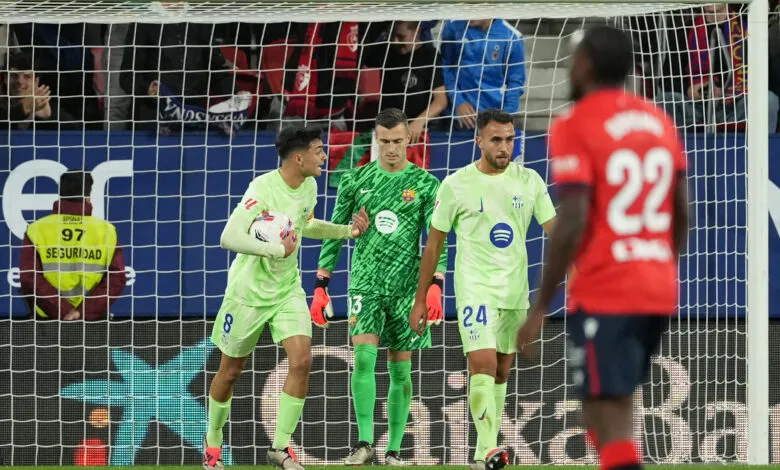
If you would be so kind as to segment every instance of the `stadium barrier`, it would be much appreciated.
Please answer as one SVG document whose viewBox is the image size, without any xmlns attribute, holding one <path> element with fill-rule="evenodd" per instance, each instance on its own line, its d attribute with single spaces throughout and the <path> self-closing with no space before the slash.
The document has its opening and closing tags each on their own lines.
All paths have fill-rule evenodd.
<svg viewBox="0 0 780 470">
<path fill-rule="evenodd" d="M 159 136 L 147 133 L 60 132 L 19 132 L 0 134 L 0 157 L 10 162 L 9 172 L 0 172 L 3 204 L 0 238 L 10 249 L 0 251 L 0 269 L 5 271 L 7 282 L 0 282 L 0 297 L 11 299 L 0 303 L 0 318 L 26 316 L 26 310 L 19 296 L 18 250 L 27 222 L 49 213 L 56 196 L 56 180 L 66 167 L 92 169 L 96 181 L 93 199 L 96 214 L 116 224 L 129 270 L 129 282 L 122 298 L 111 308 L 114 318 L 207 318 L 216 315 L 226 283 L 230 255 L 218 245 L 224 222 L 253 177 L 278 166 L 271 133 L 243 134 L 231 140 L 215 135 Z M 681 265 L 681 316 L 735 318 L 745 316 L 745 278 L 746 196 L 744 159 L 745 139 L 742 134 L 688 136 L 691 190 L 694 223 L 689 248 L 690 255 Z M 769 232 L 769 315 L 780 317 L 780 161 L 770 157 L 769 209 L 772 219 Z M 457 169 L 473 161 L 477 149 L 467 134 L 434 134 L 431 139 L 431 169 L 438 178 L 446 176 L 446 168 Z M 330 289 L 337 315 L 346 313 L 347 254 L 344 250 Z M 547 176 L 545 136 L 528 135 L 524 143 L 526 159 L 543 177 Z M 531 284 L 537 279 L 543 248 L 540 228 L 532 223 L 528 245 Z M 305 288 L 311 285 L 320 251 L 315 241 L 304 241 L 301 259 Z M 330 196 L 318 202 L 316 217 L 329 217 L 335 192 L 322 176 L 318 181 L 321 194 Z M 455 315 L 452 276 L 448 273 L 445 294 L 445 315 Z M 769 155 L 780 154 L 780 136 L 771 135 Z M 454 264 L 454 247 L 450 247 L 450 269 Z"/>
</svg>

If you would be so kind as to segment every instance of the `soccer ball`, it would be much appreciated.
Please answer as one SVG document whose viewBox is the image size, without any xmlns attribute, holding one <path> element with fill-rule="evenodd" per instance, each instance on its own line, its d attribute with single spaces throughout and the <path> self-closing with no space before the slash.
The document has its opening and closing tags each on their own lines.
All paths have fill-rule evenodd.
<svg viewBox="0 0 780 470">
<path fill-rule="evenodd" d="M 291 220 L 285 214 L 276 212 L 264 212 L 255 219 L 250 227 L 250 232 L 260 241 L 268 243 L 281 243 L 289 234 L 294 229 Z"/>
</svg>

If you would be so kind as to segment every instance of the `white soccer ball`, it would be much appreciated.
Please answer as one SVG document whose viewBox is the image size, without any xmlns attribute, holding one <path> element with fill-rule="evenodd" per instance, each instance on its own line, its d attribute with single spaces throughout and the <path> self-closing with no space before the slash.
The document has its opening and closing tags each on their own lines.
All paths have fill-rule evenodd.
<svg viewBox="0 0 780 470">
<path fill-rule="evenodd" d="M 250 228 L 250 233 L 254 235 L 258 240 L 268 243 L 281 243 L 290 233 L 293 229 L 293 225 L 289 217 L 282 213 L 270 211 L 272 212 L 264 212 L 254 220 Z"/>
</svg>

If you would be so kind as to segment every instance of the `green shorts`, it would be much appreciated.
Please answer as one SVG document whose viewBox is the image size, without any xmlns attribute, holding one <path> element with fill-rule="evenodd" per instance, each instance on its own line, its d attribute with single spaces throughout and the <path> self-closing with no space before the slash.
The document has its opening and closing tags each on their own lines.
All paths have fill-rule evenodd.
<svg viewBox="0 0 780 470">
<path fill-rule="evenodd" d="M 429 327 L 422 336 L 418 336 L 410 327 L 409 318 L 414 301 L 414 295 L 402 297 L 378 295 L 350 291 L 348 295 L 348 316 L 351 336 L 366 334 L 373 334 L 380 337 L 382 346 L 395 351 L 411 351 L 431 347 L 431 337 Z"/>
<path fill-rule="evenodd" d="M 471 304 L 465 302 L 458 305 L 457 311 L 459 329 L 463 346 L 464 354 L 481 349 L 494 349 L 501 354 L 511 354 L 517 352 L 516 343 L 516 335 L 526 318 L 527 310 L 523 309 L 500 309 L 475 303 Z"/>
<path fill-rule="evenodd" d="M 221 352 L 230 357 L 241 358 L 249 356 L 254 350 L 266 324 L 270 324 L 270 330 L 274 343 L 279 343 L 287 338 L 300 335 L 310 337 L 312 333 L 311 320 L 305 296 L 301 293 L 295 293 L 273 306 L 263 307 L 247 306 L 227 298 L 224 299 L 214 324 L 211 339 Z"/>
</svg>

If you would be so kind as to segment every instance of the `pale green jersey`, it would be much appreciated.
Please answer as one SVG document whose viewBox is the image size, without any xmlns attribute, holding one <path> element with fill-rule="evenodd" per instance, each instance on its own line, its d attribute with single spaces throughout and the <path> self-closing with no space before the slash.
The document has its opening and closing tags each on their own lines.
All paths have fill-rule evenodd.
<svg viewBox="0 0 780 470">
<path fill-rule="evenodd" d="M 298 247 L 288 258 L 272 258 L 238 253 L 230 268 L 225 296 L 242 304 L 252 306 L 265 306 L 277 304 L 285 299 L 291 294 L 305 295 L 302 289 L 298 266 L 298 252 L 305 222 L 313 213 L 317 196 L 317 184 L 313 177 L 308 177 L 300 187 L 293 189 L 286 184 L 278 169 L 255 178 L 250 184 L 241 201 L 234 210 L 233 214 L 246 218 L 247 231 L 253 220 L 264 211 L 273 211 L 286 214 L 290 219 L 298 236 Z"/>
<path fill-rule="evenodd" d="M 439 188 L 431 226 L 445 233 L 454 228 L 457 238 L 454 279 L 457 306 L 479 304 L 508 309 L 525 309 L 529 308 L 528 263 L 526 248 L 526 234 L 533 216 L 540 225 L 552 219 L 556 213 L 544 180 L 533 170 L 512 162 L 503 173 L 496 175 L 485 175 L 472 163 L 444 179 Z"/>
</svg>

